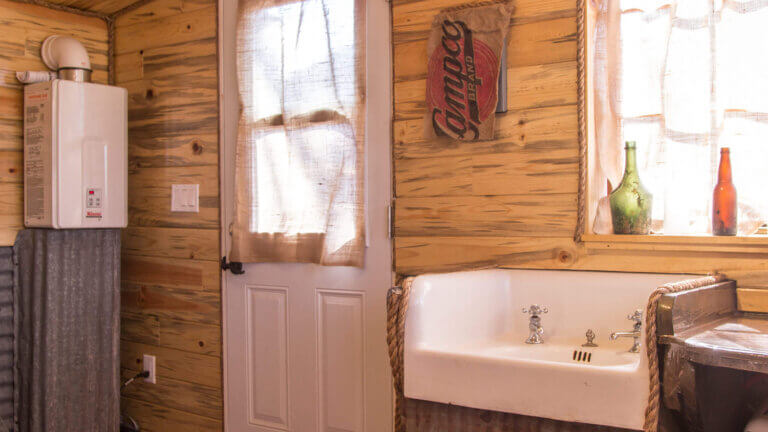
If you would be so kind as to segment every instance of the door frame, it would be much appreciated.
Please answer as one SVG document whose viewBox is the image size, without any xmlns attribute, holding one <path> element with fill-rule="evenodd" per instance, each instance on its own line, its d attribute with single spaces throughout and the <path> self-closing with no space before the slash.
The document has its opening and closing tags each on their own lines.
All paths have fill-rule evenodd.
<svg viewBox="0 0 768 432">
<path fill-rule="evenodd" d="M 234 187 L 233 178 L 227 174 L 227 168 L 231 159 L 230 155 L 234 143 L 227 145 L 227 137 L 231 127 L 231 120 L 228 124 L 226 97 L 228 87 L 223 73 L 229 62 L 225 66 L 225 38 L 223 30 L 225 26 L 225 0 L 217 0 L 217 69 L 218 91 L 218 117 L 219 183 L 220 231 L 219 260 L 229 252 L 230 239 L 228 225 L 231 218 L 231 212 L 224 197 L 224 192 Z M 225 295 L 227 281 L 225 270 L 220 270 L 220 288 L 221 331 L 222 349 L 221 357 L 222 377 L 222 425 L 225 432 L 229 431 L 229 426 L 227 421 L 228 399 L 226 388 L 228 380 L 227 350 L 226 307 Z"/>
<path fill-rule="evenodd" d="M 392 21 L 390 0 L 366 0 L 366 117 L 365 126 L 366 144 L 371 135 L 386 132 L 388 147 L 386 153 L 387 172 L 391 174 L 388 182 L 389 190 L 385 198 L 387 211 L 386 220 L 391 224 L 389 210 L 393 203 L 392 153 L 393 137 L 392 133 L 394 84 L 393 67 Z M 234 215 L 229 202 L 233 194 L 225 192 L 234 189 L 234 160 L 235 142 L 228 142 L 227 137 L 238 127 L 239 113 L 235 104 L 228 106 L 226 102 L 228 94 L 237 97 L 236 76 L 227 80 L 223 79 L 225 67 L 231 67 L 235 60 L 233 56 L 224 56 L 226 47 L 234 47 L 234 41 L 226 40 L 223 30 L 228 22 L 225 3 L 233 0 L 217 0 L 217 60 L 219 133 L 220 241 L 219 258 L 228 254 L 231 240 L 229 233 L 229 227 Z M 227 385 L 228 379 L 227 330 L 225 317 L 227 313 L 225 295 L 227 288 L 226 270 L 220 271 L 221 290 L 222 370 L 222 398 L 223 404 L 222 421 L 225 432 L 231 432 L 227 421 L 228 401 Z M 364 161 L 365 169 L 365 193 L 366 247 L 369 247 L 371 220 L 370 210 L 369 162 L 370 152 L 366 149 Z M 389 117 L 385 129 L 374 127 L 376 123 L 370 115 L 369 101 L 375 100 L 375 104 L 382 107 Z M 388 78 L 388 85 L 379 95 L 369 87 L 369 83 L 384 76 Z M 382 51 L 368 49 L 372 45 L 379 49 L 385 42 L 387 47 L 387 55 L 371 55 Z M 390 253 L 390 266 L 394 269 L 394 252 Z M 389 238 L 391 251 L 394 235 Z M 390 399 L 394 400 L 394 392 Z M 377 163 L 383 162 L 377 158 Z"/>
</svg>

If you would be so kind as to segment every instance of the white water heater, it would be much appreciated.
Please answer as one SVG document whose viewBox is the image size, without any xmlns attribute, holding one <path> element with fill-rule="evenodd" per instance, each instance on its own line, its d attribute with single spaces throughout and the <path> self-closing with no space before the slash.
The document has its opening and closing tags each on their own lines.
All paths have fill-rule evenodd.
<svg viewBox="0 0 768 432">
<path fill-rule="evenodd" d="M 85 82 L 55 79 L 51 81 L 28 85 L 24 88 L 24 170 L 25 226 L 30 227 L 71 228 L 118 228 L 127 226 L 127 91 L 122 88 Z"/>
</svg>

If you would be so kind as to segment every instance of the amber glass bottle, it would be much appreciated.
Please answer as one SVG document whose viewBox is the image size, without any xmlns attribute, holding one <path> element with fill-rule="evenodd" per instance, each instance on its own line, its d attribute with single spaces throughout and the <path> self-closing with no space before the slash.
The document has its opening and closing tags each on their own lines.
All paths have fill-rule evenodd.
<svg viewBox="0 0 768 432">
<path fill-rule="evenodd" d="M 737 193 L 732 181 L 731 165 L 729 148 L 722 148 L 718 176 L 718 182 L 714 189 L 713 196 L 712 229 L 713 235 L 722 236 L 733 236 L 737 234 Z"/>
</svg>

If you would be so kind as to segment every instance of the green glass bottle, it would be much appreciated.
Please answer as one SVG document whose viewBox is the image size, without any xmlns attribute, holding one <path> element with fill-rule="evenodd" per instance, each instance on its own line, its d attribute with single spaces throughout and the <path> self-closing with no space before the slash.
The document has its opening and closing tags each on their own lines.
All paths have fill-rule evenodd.
<svg viewBox="0 0 768 432">
<path fill-rule="evenodd" d="M 614 234 L 649 234 L 651 227 L 652 205 L 652 195 L 643 187 L 638 174 L 636 159 L 636 142 L 627 140 L 625 147 L 626 154 L 625 171 L 620 184 L 610 195 L 609 197 Z"/>
</svg>

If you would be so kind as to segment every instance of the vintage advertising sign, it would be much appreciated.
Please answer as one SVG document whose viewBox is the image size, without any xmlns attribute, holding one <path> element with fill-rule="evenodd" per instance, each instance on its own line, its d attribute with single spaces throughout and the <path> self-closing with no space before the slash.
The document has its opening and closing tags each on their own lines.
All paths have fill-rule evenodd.
<svg viewBox="0 0 768 432">
<path fill-rule="evenodd" d="M 434 17 L 428 45 L 428 70 L 426 100 L 425 129 L 426 139 L 438 136 L 447 136 L 457 140 L 471 141 L 493 139 L 495 112 L 497 102 L 501 52 L 506 40 L 512 8 L 504 4 L 485 4 L 479 6 L 445 10 Z"/>
</svg>

